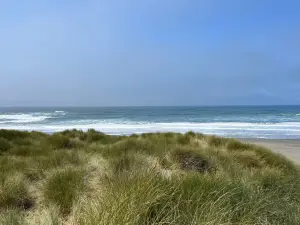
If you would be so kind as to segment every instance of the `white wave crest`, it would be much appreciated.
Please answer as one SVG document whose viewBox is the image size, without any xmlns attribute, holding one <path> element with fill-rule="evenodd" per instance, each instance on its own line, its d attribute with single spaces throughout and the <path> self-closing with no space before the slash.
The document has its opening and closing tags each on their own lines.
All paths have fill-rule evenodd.
<svg viewBox="0 0 300 225">
<path fill-rule="evenodd" d="M 42 121 L 47 119 L 51 117 L 47 116 L 36 116 L 28 114 L 15 114 L 11 115 L 0 115 L 0 123 L 4 124 L 5 123 L 30 123 Z"/>
<path fill-rule="evenodd" d="M 55 115 L 56 114 L 66 115 L 68 113 L 64 111 L 55 111 Z"/>
<path fill-rule="evenodd" d="M 49 133 L 61 131 L 68 129 L 74 129 L 83 130 L 94 129 L 109 134 L 121 134 L 126 135 L 135 133 L 156 132 L 179 132 L 181 133 L 189 131 L 233 137 L 249 137 L 280 138 L 300 138 L 300 123 L 298 122 L 281 123 L 273 124 L 245 123 L 238 123 L 234 122 L 230 123 L 187 123 L 183 122 L 167 123 L 157 123 L 125 121 L 114 121 L 85 120 L 75 121 L 65 123 L 39 124 L 13 125 L 0 126 L 6 129 L 35 130 Z"/>
<path fill-rule="evenodd" d="M 13 123 L 17 124 L 18 123 L 22 124 L 23 123 L 32 123 L 41 122 L 48 119 L 57 117 L 58 116 L 62 116 L 66 114 L 66 112 L 62 111 L 55 111 L 54 113 L 42 112 L 27 113 L 15 114 L 0 114 L 0 124 Z"/>
</svg>

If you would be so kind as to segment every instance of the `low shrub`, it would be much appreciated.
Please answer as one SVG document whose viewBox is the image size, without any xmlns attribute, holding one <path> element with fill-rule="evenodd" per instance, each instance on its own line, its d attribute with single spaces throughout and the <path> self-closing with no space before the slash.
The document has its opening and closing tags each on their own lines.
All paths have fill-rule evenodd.
<svg viewBox="0 0 300 225">
<path fill-rule="evenodd" d="M 25 138 L 30 136 L 30 133 L 29 132 L 14 130 L 8 130 L 0 129 L 0 137 L 4 138 L 8 140 L 13 140 L 19 138 Z"/>
<path fill-rule="evenodd" d="M 17 139 L 13 139 L 12 143 L 14 144 L 12 145 L 23 146 L 31 146 L 32 144 L 31 138 L 15 138 Z"/>
<path fill-rule="evenodd" d="M 2 137 L 0 137 L 0 154 L 5 152 L 9 150 L 11 147 L 11 145 L 9 141 Z"/>
<path fill-rule="evenodd" d="M 227 148 L 229 150 L 247 150 L 253 148 L 254 146 L 250 144 L 244 143 L 234 139 L 232 139 L 228 141 Z"/>
<path fill-rule="evenodd" d="M 74 145 L 69 138 L 60 134 L 54 134 L 50 136 L 49 135 L 48 141 L 51 146 L 55 149 L 70 149 L 75 147 Z"/>
<path fill-rule="evenodd" d="M 189 133 L 183 135 L 179 135 L 177 138 L 178 145 L 179 144 L 183 145 L 187 145 L 189 144 L 191 139 L 193 136 L 188 134 Z"/>
<path fill-rule="evenodd" d="M 22 146 L 16 146 L 10 149 L 9 151 L 9 155 L 21 156 L 25 157 L 26 156 L 33 156 L 48 155 L 49 151 L 49 149 L 42 148 L 33 146 L 24 146 L 20 145 Z"/>
</svg>

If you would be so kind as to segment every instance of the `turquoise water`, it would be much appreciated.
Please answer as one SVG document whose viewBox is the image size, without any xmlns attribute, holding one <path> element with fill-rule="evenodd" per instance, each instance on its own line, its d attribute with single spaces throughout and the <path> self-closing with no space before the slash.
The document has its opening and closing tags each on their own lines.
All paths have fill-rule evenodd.
<svg viewBox="0 0 300 225">
<path fill-rule="evenodd" d="M 227 106 L 225 107 L 90 107 L 82 108 L 78 107 L 66 108 L 59 107 L 55 108 L 0 108 L 0 128 L 6 129 L 33 130 L 41 131 L 50 133 L 67 129 L 80 129 L 85 130 L 92 128 L 110 134 L 126 134 L 149 132 L 185 132 L 190 130 L 207 134 L 215 134 L 229 137 L 281 139 L 300 139 L 300 106 L 237 106 L 231 107 Z"/>
</svg>

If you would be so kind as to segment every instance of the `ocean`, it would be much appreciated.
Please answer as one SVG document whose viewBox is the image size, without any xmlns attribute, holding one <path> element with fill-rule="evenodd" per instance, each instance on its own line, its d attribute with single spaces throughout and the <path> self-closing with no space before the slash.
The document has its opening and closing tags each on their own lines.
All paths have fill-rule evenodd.
<svg viewBox="0 0 300 225">
<path fill-rule="evenodd" d="M 0 108 L 0 129 L 35 130 L 50 133 L 61 131 L 68 129 L 75 129 L 86 130 L 92 128 L 108 134 L 119 135 L 127 135 L 135 133 L 154 132 L 184 132 L 191 131 L 224 136 L 228 137 L 247 138 L 288 139 L 300 139 L 300 106 L 223 106 L 221 107 L 65 107 L 52 107 L 42 108 L 36 107 L 16 108 L 12 107 Z"/>
</svg>

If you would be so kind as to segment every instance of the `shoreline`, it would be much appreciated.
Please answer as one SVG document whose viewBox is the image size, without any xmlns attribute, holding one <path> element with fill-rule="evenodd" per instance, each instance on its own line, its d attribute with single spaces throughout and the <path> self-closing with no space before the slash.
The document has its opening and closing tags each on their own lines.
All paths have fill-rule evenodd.
<svg viewBox="0 0 300 225">
<path fill-rule="evenodd" d="M 299 164 L 300 164 L 300 140 L 298 139 L 274 139 L 244 138 L 236 138 L 239 140 L 243 142 L 259 145 L 260 145 L 269 149 L 276 153 L 279 153 L 285 156 L 291 160 Z"/>
</svg>

